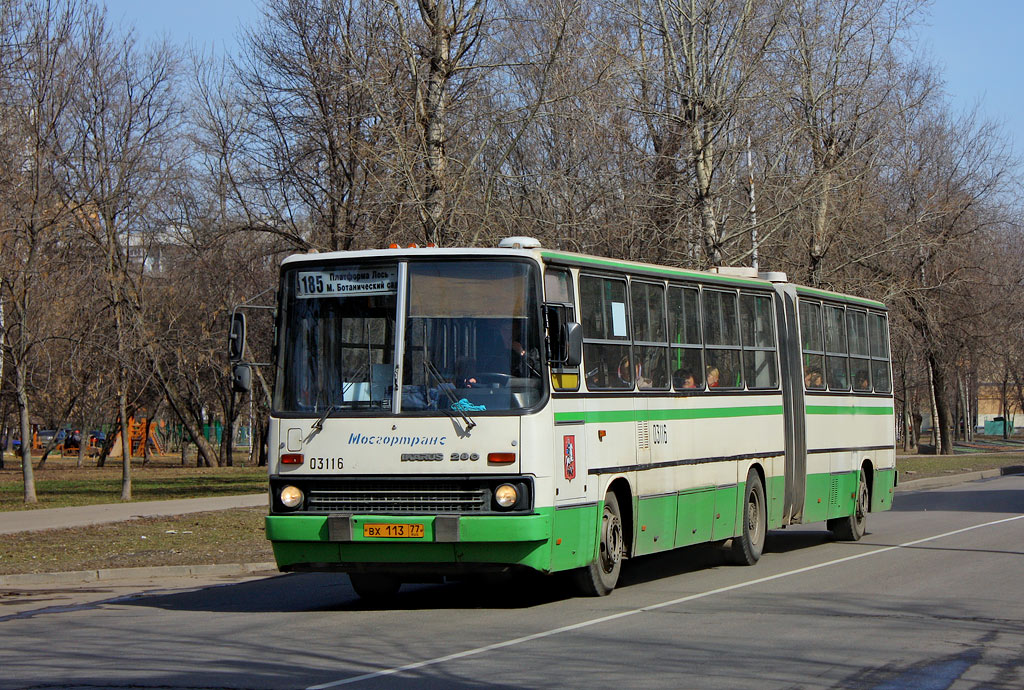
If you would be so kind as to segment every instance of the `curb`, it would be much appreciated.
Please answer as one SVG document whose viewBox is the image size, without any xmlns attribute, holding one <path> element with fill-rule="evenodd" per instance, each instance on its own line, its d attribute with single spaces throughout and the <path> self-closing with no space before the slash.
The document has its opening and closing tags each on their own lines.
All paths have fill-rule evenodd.
<svg viewBox="0 0 1024 690">
<path fill-rule="evenodd" d="M 273 562 L 255 563 L 204 565 L 188 565 L 102 569 L 45 573 L 39 573 L 0 575 L 0 587 L 10 587 L 40 585 L 75 585 L 94 582 L 107 582 L 132 579 L 146 579 L 164 577 L 234 576 L 269 572 L 278 573 L 277 565 Z"/>
<path fill-rule="evenodd" d="M 1024 474 L 1024 466 L 1014 465 L 967 473 L 925 478 L 900 482 L 895 488 L 896 492 L 924 490 L 952 486 L 957 484 L 1002 476 Z"/>
</svg>

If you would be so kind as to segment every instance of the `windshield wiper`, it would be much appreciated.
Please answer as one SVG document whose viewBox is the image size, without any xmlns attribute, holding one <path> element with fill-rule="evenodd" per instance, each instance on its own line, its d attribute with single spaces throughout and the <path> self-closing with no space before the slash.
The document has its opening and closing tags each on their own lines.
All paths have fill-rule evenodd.
<svg viewBox="0 0 1024 690">
<path fill-rule="evenodd" d="M 342 407 L 334 403 L 329 403 L 318 419 L 313 423 L 311 428 L 317 431 L 322 431 L 325 420 L 333 411 L 340 411 Z M 358 380 L 367 370 L 367 365 L 363 364 L 356 372 L 354 376 L 354 381 L 348 383 L 343 389 L 342 397 L 355 385 L 360 382 Z"/>
<path fill-rule="evenodd" d="M 322 415 L 313 423 L 312 428 L 318 431 L 322 431 L 323 424 L 328 416 L 335 410 L 340 409 L 333 403 L 328 405 Z"/>
<path fill-rule="evenodd" d="M 430 359 L 425 357 L 424 360 L 427 370 L 435 379 L 438 384 L 438 388 L 444 392 L 452 404 L 451 409 L 459 414 L 465 423 L 467 432 L 476 426 L 476 422 L 469 417 L 463 409 L 458 405 L 459 402 L 453 391 L 454 385 L 447 381 L 440 373 Z"/>
</svg>

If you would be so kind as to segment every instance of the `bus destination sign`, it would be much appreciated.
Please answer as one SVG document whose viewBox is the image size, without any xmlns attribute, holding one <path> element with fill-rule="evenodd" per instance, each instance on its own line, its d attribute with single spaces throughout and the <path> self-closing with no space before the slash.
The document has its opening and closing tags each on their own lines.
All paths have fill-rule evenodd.
<svg viewBox="0 0 1024 690">
<path fill-rule="evenodd" d="M 340 269 L 316 271 L 300 271 L 297 275 L 296 298 L 317 298 L 327 296 L 367 295 L 395 294 L 397 290 L 397 268 L 389 267 L 381 267 L 367 268 L 359 267 L 351 269 Z"/>
</svg>

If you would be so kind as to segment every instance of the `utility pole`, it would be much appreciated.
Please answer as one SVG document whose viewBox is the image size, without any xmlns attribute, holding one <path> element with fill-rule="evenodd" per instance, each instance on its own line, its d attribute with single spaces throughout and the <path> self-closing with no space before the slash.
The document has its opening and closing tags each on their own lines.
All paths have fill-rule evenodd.
<svg viewBox="0 0 1024 690">
<path fill-rule="evenodd" d="M 748 133 L 746 141 L 747 145 L 746 158 L 748 178 L 749 215 L 751 226 L 751 234 L 752 252 L 751 256 L 752 266 L 755 270 L 759 270 L 758 255 L 758 250 L 759 246 L 757 234 L 757 226 L 756 207 L 753 172 L 752 166 L 751 139 Z"/>
</svg>

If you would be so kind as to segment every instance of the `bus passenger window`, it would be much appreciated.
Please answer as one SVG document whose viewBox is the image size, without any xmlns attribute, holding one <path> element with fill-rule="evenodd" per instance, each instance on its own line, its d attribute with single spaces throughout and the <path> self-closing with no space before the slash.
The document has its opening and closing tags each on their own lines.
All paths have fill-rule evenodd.
<svg viewBox="0 0 1024 690">
<path fill-rule="evenodd" d="M 848 340 L 849 344 L 851 373 L 853 390 L 857 392 L 871 392 L 870 365 L 868 342 L 867 314 L 862 311 L 847 309 Z"/>
<path fill-rule="evenodd" d="M 704 388 L 704 370 L 702 342 L 700 324 L 699 291 L 695 288 L 687 287 L 669 286 L 668 297 L 669 336 L 671 348 L 669 365 L 672 371 L 672 385 L 675 390 L 691 391 Z"/>
<path fill-rule="evenodd" d="M 875 392 L 890 393 L 892 389 L 890 375 L 888 337 L 886 316 L 882 314 L 872 313 L 870 317 L 870 330 L 869 337 L 870 343 L 872 376 Z"/>
<path fill-rule="evenodd" d="M 633 389 L 635 372 L 632 366 L 627 304 L 627 287 L 624 279 L 582 275 L 579 280 L 581 321 L 583 328 L 585 381 L 589 390 L 611 389 L 616 390 Z"/>
<path fill-rule="evenodd" d="M 846 328 L 844 309 L 840 307 L 828 306 L 825 311 L 825 336 L 827 371 L 827 383 L 830 390 L 846 391 L 850 389 L 848 370 Z"/>
<path fill-rule="evenodd" d="M 767 296 L 747 294 L 741 294 L 741 314 L 740 314 L 743 345 L 743 373 L 747 386 L 752 389 L 776 388 L 778 384 L 774 322 L 771 298 Z"/>
<path fill-rule="evenodd" d="M 799 309 L 800 326 L 803 354 L 804 376 L 805 387 L 809 390 L 824 390 L 825 386 L 824 373 L 824 353 L 821 324 L 821 303 L 804 301 L 801 297 Z"/>
<path fill-rule="evenodd" d="M 633 280 L 630 285 L 633 322 L 633 333 L 634 351 L 636 358 L 636 379 L 638 388 L 645 390 L 665 389 L 669 385 L 666 354 L 668 348 L 664 291 L 664 285 L 641 282 Z"/>
<path fill-rule="evenodd" d="M 703 293 L 703 318 L 705 349 L 705 375 L 708 388 L 741 388 L 743 384 L 741 372 L 737 300 L 737 293 L 706 289 Z"/>
</svg>

